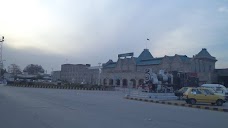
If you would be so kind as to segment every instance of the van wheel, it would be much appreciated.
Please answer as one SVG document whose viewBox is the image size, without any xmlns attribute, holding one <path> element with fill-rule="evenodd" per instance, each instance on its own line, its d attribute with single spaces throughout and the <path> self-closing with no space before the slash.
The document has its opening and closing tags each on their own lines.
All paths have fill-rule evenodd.
<svg viewBox="0 0 228 128">
<path fill-rule="evenodd" d="M 216 101 L 217 106 L 222 106 L 223 104 L 223 100 L 220 99 Z"/>
<path fill-rule="evenodd" d="M 196 100 L 194 99 L 190 99 L 189 103 L 190 101 L 190 105 L 191 103 L 192 105 L 196 104 Z"/>
</svg>

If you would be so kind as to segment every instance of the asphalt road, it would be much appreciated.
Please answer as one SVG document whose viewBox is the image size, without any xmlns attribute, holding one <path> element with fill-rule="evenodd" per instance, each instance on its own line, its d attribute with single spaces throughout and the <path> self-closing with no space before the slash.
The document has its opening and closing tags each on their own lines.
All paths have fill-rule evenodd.
<svg viewBox="0 0 228 128">
<path fill-rule="evenodd" d="M 176 128 L 228 128 L 228 113 L 204 110 L 201 109 L 189 108 L 178 106 L 174 106 L 159 104 L 136 101 L 123 99 L 123 93 L 119 91 L 114 92 L 98 91 L 88 91 L 66 90 L 51 89 L 29 88 L 14 87 L 0 86 L 0 127 L 3 128 L 171 128 L 175 127 Z"/>
</svg>

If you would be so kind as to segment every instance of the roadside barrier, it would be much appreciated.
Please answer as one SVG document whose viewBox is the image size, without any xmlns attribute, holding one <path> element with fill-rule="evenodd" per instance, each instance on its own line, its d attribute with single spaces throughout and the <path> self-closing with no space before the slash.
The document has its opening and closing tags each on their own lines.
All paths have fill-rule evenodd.
<svg viewBox="0 0 228 128">
<path fill-rule="evenodd" d="M 167 101 L 161 101 L 149 99 L 139 98 L 131 97 L 128 95 L 124 97 L 126 99 L 139 101 L 148 102 L 162 104 L 172 105 L 177 106 L 188 107 L 202 109 L 216 111 L 224 112 L 228 112 L 228 109 L 226 108 L 219 108 L 215 106 L 209 106 L 197 105 L 193 105 L 182 103 L 178 103 Z"/>
<path fill-rule="evenodd" d="M 73 86 L 61 86 L 47 85 L 30 85 L 16 84 L 10 84 L 12 85 L 7 85 L 10 86 L 18 87 L 33 88 L 41 88 L 56 89 L 62 89 L 77 90 L 83 90 L 98 91 L 114 91 L 114 89 L 110 89 L 98 88 L 84 88 Z"/>
</svg>

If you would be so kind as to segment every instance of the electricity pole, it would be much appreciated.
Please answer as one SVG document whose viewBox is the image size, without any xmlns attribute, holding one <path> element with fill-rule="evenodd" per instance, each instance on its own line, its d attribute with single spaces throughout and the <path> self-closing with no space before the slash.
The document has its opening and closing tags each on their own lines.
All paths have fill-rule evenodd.
<svg viewBox="0 0 228 128">
<path fill-rule="evenodd" d="M 0 80 L 2 77 L 2 72 L 3 66 L 2 53 L 3 44 L 4 40 L 4 36 L 1 36 L 0 39 Z"/>
</svg>

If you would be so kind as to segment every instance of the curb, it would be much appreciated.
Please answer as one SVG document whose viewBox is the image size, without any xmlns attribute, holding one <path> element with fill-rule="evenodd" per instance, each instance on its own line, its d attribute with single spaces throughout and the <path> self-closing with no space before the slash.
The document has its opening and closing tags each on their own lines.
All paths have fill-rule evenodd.
<svg viewBox="0 0 228 128">
<path fill-rule="evenodd" d="M 164 104 L 177 106 L 188 107 L 202 109 L 216 111 L 224 112 L 228 112 L 228 109 L 219 108 L 215 107 L 211 107 L 199 105 L 193 105 L 181 103 L 177 103 L 162 101 L 153 100 L 149 99 L 137 98 L 135 98 L 127 96 L 124 98 L 126 99 L 140 101 L 154 103 Z"/>
<path fill-rule="evenodd" d="M 95 88 L 82 88 L 78 87 L 74 86 L 76 87 L 72 86 L 60 86 L 46 85 L 47 86 L 43 85 L 6 85 L 8 86 L 17 87 L 32 88 L 41 88 L 56 89 L 63 89 L 76 90 L 80 90 L 95 91 L 116 91 L 112 89 Z"/>
</svg>

